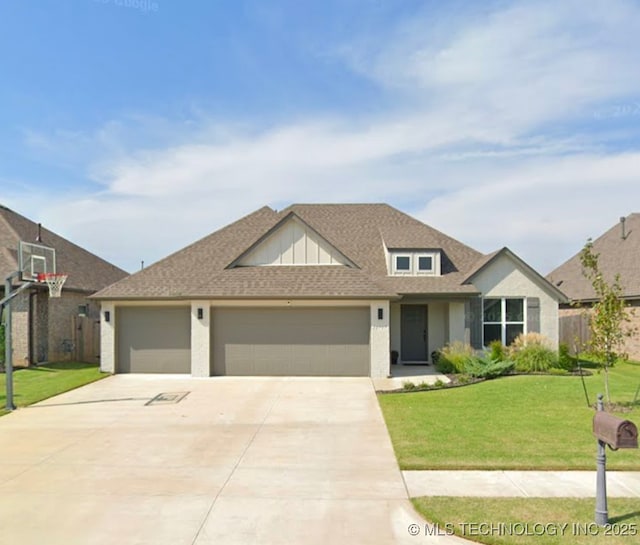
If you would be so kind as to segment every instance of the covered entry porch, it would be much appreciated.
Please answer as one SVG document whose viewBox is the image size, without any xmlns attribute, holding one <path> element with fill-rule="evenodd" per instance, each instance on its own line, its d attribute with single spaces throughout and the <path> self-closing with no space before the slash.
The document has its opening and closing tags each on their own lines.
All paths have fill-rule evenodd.
<svg viewBox="0 0 640 545">
<path fill-rule="evenodd" d="M 457 300 L 430 298 L 417 298 L 405 297 L 401 301 L 390 304 L 390 351 L 397 353 L 397 365 L 391 365 L 390 374 L 394 375 L 394 368 L 403 364 L 421 364 L 432 363 L 432 353 L 440 349 L 447 344 L 455 340 L 468 342 L 469 338 L 468 324 L 465 323 L 465 306 L 468 306 L 468 300 L 462 299 Z"/>
</svg>

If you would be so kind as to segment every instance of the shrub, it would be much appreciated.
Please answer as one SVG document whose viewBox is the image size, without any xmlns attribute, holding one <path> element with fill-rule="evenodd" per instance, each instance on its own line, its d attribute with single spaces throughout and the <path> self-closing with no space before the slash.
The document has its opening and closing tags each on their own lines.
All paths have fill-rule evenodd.
<svg viewBox="0 0 640 545">
<path fill-rule="evenodd" d="M 507 359 L 506 347 L 498 340 L 493 340 L 489 345 L 489 358 L 492 360 L 503 361 Z"/>
<path fill-rule="evenodd" d="M 558 355 L 551 347 L 549 339 L 537 333 L 530 333 L 520 335 L 516 338 L 510 347 L 509 353 L 515 364 L 515 369 L 520 372 L 528 373 L 541 372 L 546 372 L 551 368 L 558 367 Z"/>
<path fill-rule="evenodd" d="M 405 381 L 403 384 L 403 389 L 409 391 L 414 390 L 416 389 L 416 385 L 413 382 L 409 381 Z"/>
<path fill-rule="evenodd" d="M 514 367 L 514 362 L 507 360 L 503 360 L 493 359 L 489 357 L 474 357 L 468 361 L 465 368 L 465 372 L 470 376 L 476 378 L 494 378 L 498 376 L 503 375 L 511 371 Z"/>
<path fill-rule="evenodd" d="M 572 371 L 576 366 L 576 358 L 570 355 L 569 348 L 566 343 L 562 343 L 559 345 L 558 358 L 558 367 L 563 370 Z"/>
<path fill-rule="evenodd" d="M 509 350 L 510 354 L 523 348 L 529 345 L 540 345 L 545 346 L 551 349 L 553 348 L 552 342 L 545 336 L 539 333 L 532 333 L 521 334 L 517 336 L 509 346 Z"/>
<path fill-rule="evenodd" d="M 460 373 L 464 372 L 466 363 L 474 357 L 475 353 L 473 349 L 470 345 L 455 340 L 454 342 L 446 346 L 440 351 L 440 355 L 436 364 L 436 369 L 442 373 Z"/>
<path fill-rule="evenodd" d="M 433 385 L 436 388 L 441 388 L 445 386 L 445 383 L 440 379 L 439 379 L 435 381 Z"/>
</svg>

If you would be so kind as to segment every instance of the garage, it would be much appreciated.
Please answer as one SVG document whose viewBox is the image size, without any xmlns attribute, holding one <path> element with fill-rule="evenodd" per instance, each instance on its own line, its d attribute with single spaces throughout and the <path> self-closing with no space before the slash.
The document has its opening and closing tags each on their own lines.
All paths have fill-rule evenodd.
<svg viewBox="0 0 640 545">
<path fill-rule="evenodd" d="M 368 307 L 334 308 L 212 308 L 211 347 L 211 369 L 213 375 L 248 376 L 368 376 L 370 365 L 369 338 L 370 320 Z"/>
<path fill-rule="evenodd" d="M 117 309 L 116 315 L 117 323 L 117 373 L 191 373 L 191 319 L 189 307 L 122 307 Z"/>
</svg>

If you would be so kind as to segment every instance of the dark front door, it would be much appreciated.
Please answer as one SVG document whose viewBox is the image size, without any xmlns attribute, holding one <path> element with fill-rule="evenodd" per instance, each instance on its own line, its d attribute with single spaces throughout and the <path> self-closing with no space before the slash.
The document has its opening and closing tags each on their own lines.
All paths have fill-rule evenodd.
<svg viewBox="0 0 640 545">
<path fill-rule="evenodd" d="M 424 362 L 428 360 L 427 337 L 427 330 L 428 326 L 427 317 L 427 306 L 421 305 L 401 305 L 401 359 L 405 362 Z"/>
</svg>

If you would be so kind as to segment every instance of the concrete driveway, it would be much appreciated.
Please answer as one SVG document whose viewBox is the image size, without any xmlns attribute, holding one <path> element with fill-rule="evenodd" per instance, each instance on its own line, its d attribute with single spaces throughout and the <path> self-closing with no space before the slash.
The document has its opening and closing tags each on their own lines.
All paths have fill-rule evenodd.
<svg viewBox="0 0 640 545">
<path fill-rule="evenodd" d="M 120 374 L 0 418 L 0 543 L 27 545 L 83 544 L 190 545 L 266 543 L 287 544 L 419 543 L 425 540 L 408 535 L 409 524 L 423 524 L 410 504 L 370 378 L 228 378 L 200 379 Z M 189 392 L 179 403 L 170 397 L 148 404 L 157 394 Z"/>
</svg>

